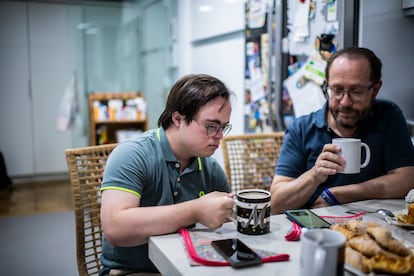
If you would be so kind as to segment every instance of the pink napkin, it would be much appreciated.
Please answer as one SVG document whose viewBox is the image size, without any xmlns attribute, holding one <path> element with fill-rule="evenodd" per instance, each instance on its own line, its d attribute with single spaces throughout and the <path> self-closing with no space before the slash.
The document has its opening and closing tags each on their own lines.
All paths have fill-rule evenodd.
<svg viewBox="0 0 414 276">
<path fill-rule="evenodd" d="M 294 222 L 292 222 L 292 225 L 288 232 L 285 236 L 285 239 L 288 241 L 296 241 L 300 240 L 300 237 L 302 233 L 302 230 L 300 226 Z"/>
</svg>

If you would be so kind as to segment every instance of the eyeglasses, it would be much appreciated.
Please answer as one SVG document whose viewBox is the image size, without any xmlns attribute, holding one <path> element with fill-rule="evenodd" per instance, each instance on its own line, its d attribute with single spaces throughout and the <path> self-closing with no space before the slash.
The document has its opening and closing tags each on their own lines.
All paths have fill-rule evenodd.
<svg viewBox="0 0 414 276">
<path fill-rule="evenodd" d="M 345 93 L 348 93 L 348 95 L 353 102 L 360 102 L 364 100 L 369 90 L 373 88 L 376 83 L 372 83 L 368 88 L 364 89 L 354 89 L 346 90 L 334 87 L 327 87 L 327 91 L 329 98 L 339 101 L 344 97 Z"/>
<path fill-rule="evenodd" d="M 221 129 L 223 137 L 227 135 L 230 131 L 232 127 L 232 125 L 230 124 L 221 125 L 217 123 L 212 122 L 204 124 L 204 125 L 201 124 L 195 120 L 194 120 L 198 125 L 206 128 L 206 133 L 208 137 L 212 137 L 216 136 L 219 132 Z"/>
</svg>

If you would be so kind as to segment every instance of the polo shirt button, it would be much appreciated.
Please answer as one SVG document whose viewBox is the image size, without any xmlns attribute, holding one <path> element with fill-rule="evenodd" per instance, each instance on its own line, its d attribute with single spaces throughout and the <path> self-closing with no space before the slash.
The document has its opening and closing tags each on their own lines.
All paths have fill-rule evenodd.
<svg viewBox="0 0 414 276">
<path fill-rule="evenodd" d="M 174 193 L 174 196 L 177 196 L 178 194 L 178 192 L 176 190 Z"/>
<path fill-rule="evenodd" d="M 176 163 L 175 166 L 177 169 L 180 168 L 180 163 Z"/>
</svg>

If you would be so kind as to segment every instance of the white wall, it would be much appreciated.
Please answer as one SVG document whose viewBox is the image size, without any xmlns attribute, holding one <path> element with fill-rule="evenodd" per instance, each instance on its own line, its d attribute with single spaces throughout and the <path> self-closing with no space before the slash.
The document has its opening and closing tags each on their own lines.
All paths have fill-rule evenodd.
<svg viewBox="0 0 414 276">
<path fill-rule="evenodd" d="M 75 32 L 73 28 L 68 28 L 68 15 L 81 12 L 74 6 L 57 5 L 46 3 L 32 3 L 4 1 L 0 3 L 0 90 L 1 94 L 0 107 L 0 150 L 3 152 L 8 172 L 11 177 L 38 174 L 57 174 L 68 171 L 63 149 L 70 147 L 72 143 L 71 132 L 60 132 L 56 130 L 56 118 L 64 89 L 70 79 L 72 72 L 70 54 L 72 49 L 69 40 Z"/>
<path fill-rule="evenodd" d="M 26 4 L 22 2 L 2 2 L 0 5 L 0 91 L 1 95 L 0 104 L 0 149 L 3 154 L 9 174 L 13 175 L 19 173 L 24 174 L 31 173 L 35 170 L 34 163 L 34 155 L 33 150 L 34 142 L 32 138 L 32 120 L 31 100 L 29 97 L 28 82 L 30 78 L 29 61 L 28 30 L 27 23 Z M 14 79 L 19 76 L 18 81 L 9 81 Z"/>
<path fill-rule="evenodd" d="M 401 8 L 401 1 L 377 0 L 365 0 L 361 1 L 359 43 L 362 46 L 372 49 L 381 59 L 383 63 L 383 85 L 378 97 L 389 99 L 395 102 L 402 108 L 403 112 L 407 119 L 414 120 L 414 25 L 414 16 L 409 17 L 405 17 Z"/>
<path fill-rule="evenodd" d="M 213 0 L 209 1 L 194 0 L 194 1 L 185 0 L 179 2 L 178 12 L 179 24 L 179 54 L 180 66 L 179 75 L 182 76 L 189 73 L 204 73 L 212 75 L 220 79 L 236 94 L 236 98 L 233 104 L 233 111 L 230 120 L 233 126 L 231 134 L 240 134 L 244 132 L 243 112 L 244 90 L 244 0 L 234 1 Z M 223 165 L 222 153 L 220 147 L 213 156 Z M 199 7 L 208 3 L 212 9 L 208 12 L 200 12 Z"/>
</svg>

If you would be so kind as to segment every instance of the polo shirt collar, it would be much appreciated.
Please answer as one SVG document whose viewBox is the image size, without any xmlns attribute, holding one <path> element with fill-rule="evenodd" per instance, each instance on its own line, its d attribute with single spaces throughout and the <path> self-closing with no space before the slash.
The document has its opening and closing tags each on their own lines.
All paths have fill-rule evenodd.
<svg viewBox="0 0 414 276">
<path fill-rule="evenodd" d="M 176 157 L 172 150 L 172 149 L 166 135 L 165 130 L 161 127 L 157 129 L 156 133 L 157 137 L 157 141 L 160 143 L 164 156 L 165 160 L 169 163 L 179 164 L 179 162 Z M 192 169 L 193 170 L 201 170 L 201 162 L 199 157 L 197 158 L 193 158 L 191 164 L 188 168 Z"/>
<path fill-rule="evenodd" d="M 315 113 L 315 118 L 314 123 L 316 127 L 321 128 L 328 128 L 328 125 L 326 116 L 328 104 L 328 102 L 326 101 L 323 107 Z"/>
</svg>

